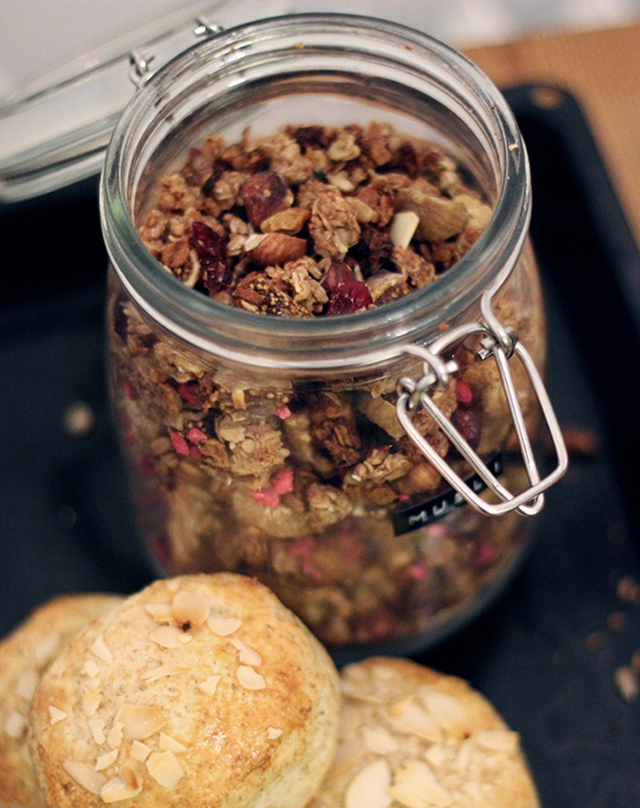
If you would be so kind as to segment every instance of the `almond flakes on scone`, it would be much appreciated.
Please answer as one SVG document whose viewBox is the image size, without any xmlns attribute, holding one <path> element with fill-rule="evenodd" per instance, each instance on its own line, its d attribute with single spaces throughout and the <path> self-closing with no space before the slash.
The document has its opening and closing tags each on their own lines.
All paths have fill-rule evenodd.
<svg viewBox="0 0 640 808">
<path fill-rule="evenodd" d="M 81 634 L 47 672 L 34 697 L 31 719 L 31 752 L 37 774 L 49 808 L 86 808 L 116 803 L 154 808 L 202 807 L 235 808 L 302 808 L 317 789 L 332 760 L 337 737 L 340 704 L 338 674 L 326 651 L 302 624 L 266 587 L 247 577 L 222 573 L 214 575 L 193 575 L 157 581 L 124 601 L 120 607 Z"/>
</svg>

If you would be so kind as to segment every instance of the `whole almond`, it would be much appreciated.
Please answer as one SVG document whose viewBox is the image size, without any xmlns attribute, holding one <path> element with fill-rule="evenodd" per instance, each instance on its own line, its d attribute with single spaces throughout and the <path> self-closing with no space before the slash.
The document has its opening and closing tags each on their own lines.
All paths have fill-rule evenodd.
<svg viewBox="0 0 640 808">
<path fill-rule="evenodd" d="M 278 232 L 268 233 L 260 240 L 256 246 L 249 250 L 247 254 L 251 261 L 258 266 L 262 267 L 282 265 L 290 261 L 294 261 L 306 254 L 307 244 L 304 239 Z"/>
<path fill-rule="evenodd" d="M 262 222 L 277 212 L 282 211 L 291 206 L 293 202 L 293 193 L 283 178 L 277 173 L 273 171 L 264 171 L 251 175 L 243 184 L 240 191 L 241 199 L 250 220 L 254 227 L 259 227 Z"/>
</svg>

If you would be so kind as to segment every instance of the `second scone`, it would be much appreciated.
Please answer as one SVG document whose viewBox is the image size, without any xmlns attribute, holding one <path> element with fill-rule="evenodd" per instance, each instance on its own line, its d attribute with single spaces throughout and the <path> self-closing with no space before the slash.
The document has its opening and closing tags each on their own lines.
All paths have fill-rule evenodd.
<svg viewBox="0 0 640 808">
<path fill-rule="evenodd" d="M 375 657 L 346 666 L 341 675 L 344 700 L 340 738 L 335 761 L 320 790 L 307 808 L 539 808 L 537 793 L 520 746 L 518 734 L 510 729 L 489 701 L 460 678 L 444 674 L 409 660 Z"/>
<path fill-rule="evenodd" d="M 40 785 L 50 808 L 88 808 L 128 800 L 128 805 L 162 808 L 217 806 L 221 808 L 302 808 L 316 791 L 334 756 L 340 710 L 338 674 L 326 651 L 300 622 L 268 589 L 249 578 L 223 573 L 215 575 L 192 575 L 154 582 L 83 632 L 48 670 L 34 696 L 31 717 L 31 752 Z"/>
</svg>

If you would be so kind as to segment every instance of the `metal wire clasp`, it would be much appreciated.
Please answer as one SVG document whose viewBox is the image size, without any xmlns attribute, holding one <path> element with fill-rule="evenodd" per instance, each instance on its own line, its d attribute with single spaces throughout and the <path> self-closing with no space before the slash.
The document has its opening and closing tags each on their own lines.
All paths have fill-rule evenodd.
<svg viewBox="0 0 640 808">
<path fill-rule="evenodd" d="M 543 492 L 561 478 L 568 466 L 568 457 L 561 431 L 542 380 L 529 353 L 518 341 L 515 331 L 499 324 L 499 330 L 495 330 L 487 321 L 485 310 L 485 321 L 464 324 L 447 332 L 428 347 L 413 344 L 404 346 L 401 352 L 419 357 L 423 362 L 423 374 L 417 381 L 409 377 L 402 377 L 398 383 L 397 417 L 405 431 L 445 480 L 475 509 L 485 514 L 497 516 L 515 510 L 525 515 L 532 515 L 540 511 L 544 503 Z M 516 495 L 507 490 L 433 401 L 432 393 L 448 386 L 451 376 L 459 369 L 455 361 L 442 359 L 442 353 L 463 341 L 473 334 L 480 334 L 480 346 L 477 355 L 481 362 L 491 357 L 495 359 L 520 448 L 529 483 L 529 489 Z M 537 398 L 552 439 L 556 455 L 556 468 L 541 480 L 508 363 L 515 359 L 519 360 L 524 368 Z M 499 499 L 498 503 L 487 503 L 459 476 L 418 431 L 411 421 L 410 413 L 422 406 L 427 410 L 442 431 L 487 486 Z"/>
<path fill-rule="evenodd" d="M 141 87 L 154 74 L 150 64 L 157 60 L 156 51 L 161 52 L 168 47 L 173 55 L 177 55 L 191 43 L 192 38 L 199 39 L 207 39 L 220 33 L 224 30 L 223 26 L 201 15 L 194 19 L 183 29 L 170 30 L 165 34 L 129 53 L 129 78 L 137 88 Z M 166 61 L 166 57 L 161 62 Z"/>
</svg>

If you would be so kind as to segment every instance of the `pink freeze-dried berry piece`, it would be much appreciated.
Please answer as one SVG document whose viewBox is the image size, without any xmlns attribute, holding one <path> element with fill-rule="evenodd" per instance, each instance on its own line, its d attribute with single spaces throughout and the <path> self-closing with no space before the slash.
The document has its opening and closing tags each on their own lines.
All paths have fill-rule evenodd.
<svg viewBox="0 0 640 808">
<path fill-rule="evenodd" d="M 227 252 L 225 240 L 207 225 L 197 221 L 192 224 L 192 233 L 190 239 L 190 247 L 195 250 L 201 269 L 202 282 L 210 293 L 214 294 L 231 285 L 233 278 L 233 273 L 227 262 Z"/>
<path fill-rule="evenodd" d="M 193 404 L 197 404 L 197 399 L 195 394 L 191 387 L 188 384 L 184 383 L 178 386 L 177 390 L 182 399 L 187 402 Z"/>
<path fill-rule="evenodd" d="M 273 509 L 277 508 L 279 504 L 279 494 L 272 488 L 269 486 L 259 490 L 251 491 L 249 492 L 252 498 L 258 503 L 263 505 L 268 508 Z"/>
<path fill-rule="evenodd" d="M 315 538 L 311 536 L 304 536 L 293 540 L 289 545 L 288 549 L 291 554 L 298 557 L 303 557 L 310 553 L 316 546 L 317 542 Z"/>
<path fill-rule="evenodd" d="M 184 456 L 188 456 L 190 453 L 190 449 L 188 444 L 185 438 L 179 433 L 174 431 L 170 431 L 170 438 L 175 452 L 179 455 Z"/>
<path fill-rule="evenodd" d="M 293 492 L 294 488 L 293 483 L 293 470 L 288 468 L 283 468 L 273 475 L 270 481 L 271 487 L 280 495 L 282 495 Z"/>
<path fill-rule="evenodd" d="M 456 399 L 459 404 L 466 405 L 472 404 L 473 396 L 473 390 L 463 381 L 458 379 L 456 382 L 455 393 L 456 391 Z"/>
<path fill-rule="evenodd" d="M 416 581 L 421 581 L 425 580 L 428 574 L 428 570 L 426 566 L 422 563 L 415 563 L 407 567 L 406 572 L 409 577 Z"/>
<path fill-rule="evenodd" d="M 207 434 L 197 427 L 193 427 L 188 431 L 187 437 L 190 442 L 195 443 L 202 441 L 209 439 L 208 438 Z"/>
</svg>

